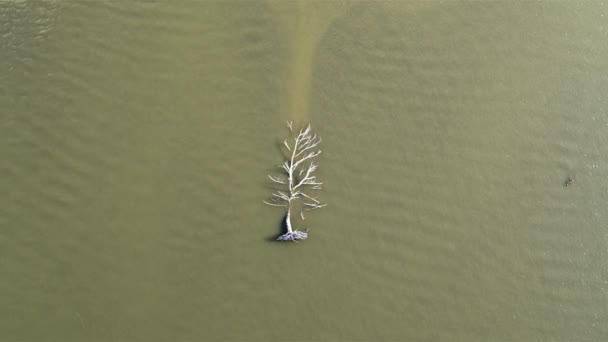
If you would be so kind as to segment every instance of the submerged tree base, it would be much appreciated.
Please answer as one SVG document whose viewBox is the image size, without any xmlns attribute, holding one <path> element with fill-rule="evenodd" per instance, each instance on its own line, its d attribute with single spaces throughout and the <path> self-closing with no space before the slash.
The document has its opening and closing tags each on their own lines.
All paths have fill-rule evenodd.
<svg viewBox="0 0 608 342">
<path fill-rule="evenodd" d="M 307 232 L 295 230 L 294 231 L 286 233 L 282 235 L 277 238 L 278 241 L 292 241 L 303 240 L 307 238 Z"/>
</svg>

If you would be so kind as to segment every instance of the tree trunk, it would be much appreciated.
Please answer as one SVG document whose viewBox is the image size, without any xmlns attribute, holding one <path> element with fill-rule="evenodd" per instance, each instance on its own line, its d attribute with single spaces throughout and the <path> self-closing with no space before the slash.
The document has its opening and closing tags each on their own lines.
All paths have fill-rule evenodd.
<svg viewBox="0 0 608 342">
<path fill-rule="evenodd" d="M 287 232 L 278 237 L 277 240 L 282 241 L 293 241 L 302 240 L 307 238 L 307 232 L 303 231 L 295 230 L 294 231 L 291 224 L 290 215 L 290 208 L 288 208 L 287 214 L 285 220 L 287 231 Z"/>
<path fill-rule="evenodd" d="M 288 209 L 286 217 L 286 224 L 288 234 L 293 232 L 290 219 L 290 209 Z"/>
</svg>

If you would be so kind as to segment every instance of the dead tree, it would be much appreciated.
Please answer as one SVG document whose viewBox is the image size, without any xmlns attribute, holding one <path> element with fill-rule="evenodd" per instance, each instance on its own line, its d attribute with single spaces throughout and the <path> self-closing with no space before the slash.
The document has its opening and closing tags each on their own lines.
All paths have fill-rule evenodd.
<svg viewBox="0 0 608 342">
<path fill-rule="evenodd" d="M 307 231 L 293 229 L 291 221 L 291 215 L 295 201 L 301 201 L 304 210 L 312 210 L 321 208 L 326 206 L 313 196 L 311 190 L 320 190 L 323 183 L 318 181 L 313 174 L 318 166 L 312 159 L 321 154 L 321 150 L 315 149 L 321 142 L 321 138 L 314 134 L 310 125 L 300 130 L 297 136 L 293 136 L 292 122 L 286 122 L 291 134 L 290 141 L 284 139 L 283 146 L 287 152 L 286 160 L 280 167 L 283 171 L 283 176 L 278 176 L 268 175 L 271 181 L 280 185 L 285 190 L 278 190 L 273 193 L 270 202 L 264 200 L 264 203 L 273 206 L 286 207 L 286 212 L 285 223 L 287 232 L 279 236 L 276 240 L 283 241 L 295 241 L 307 238 Z M 304 213 L 300 211 L 301 218 L 304 219 Z"/>
</svg>

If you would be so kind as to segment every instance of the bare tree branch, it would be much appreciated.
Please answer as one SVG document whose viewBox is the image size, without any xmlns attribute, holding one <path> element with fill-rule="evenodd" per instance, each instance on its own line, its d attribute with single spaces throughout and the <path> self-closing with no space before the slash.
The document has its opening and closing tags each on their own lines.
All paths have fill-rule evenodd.
<svg viewBox="0 0 608 342">
<path fill-rule="evenodd" d="M 299 191 L 299 192 L 295 193 L 298 195 L 301 195 L 313 201 L 318 204 L 320 204 L 320 201 L 315 198 L 304 193 Z"/>
<path fill-rule="evenodd" d="M 311 203 L 303 202 L 303 204 L 307 206 L 309 210 L 318 209 L 326 206 L 326 204 L 321 204 Z"/>
<path fill-rule="evenodd" d="M 294 165 L 293 163 L 293 167 L 296 167 L 304 161 L 315 157 L 322 153 L 321 152 L 319 149 L 319 151 L 313 152 L 311 152 L 307 154 L 299 160 L 296 161 Z"/>
<path fill-rule="evenodd" d="M 267 176 L 273 181 L 273 182 L 281 184 L 287 184 L 285 180 L 281 178 L 270 175 Z"/>
<path fill-rule="evenodd" d="M 270 203 L 266 201 L 263 201 L 263 203 L 264 203 L 271 206 L 286 207 L 287 207 L 287 204 L 280 204 Z"/>
</svg>

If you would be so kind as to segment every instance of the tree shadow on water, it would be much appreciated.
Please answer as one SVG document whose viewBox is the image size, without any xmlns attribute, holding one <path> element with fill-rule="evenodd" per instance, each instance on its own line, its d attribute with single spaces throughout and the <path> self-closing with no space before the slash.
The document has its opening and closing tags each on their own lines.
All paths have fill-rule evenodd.
<svg viewBox="0 0 608 342">
<path fill-rule="evenodd" d="M 286 233 L 287 233 L 287 228 L 286 219 L 287 213 L 286 213 L 280 217 L 282 217 L 282 218 L 278 225 L 279 225 L 280 229 L 279 233 L 266 237 L 265 240 L 271 242 L 286 242 L 277 240 L 278 237 Z"/>
</svg>

